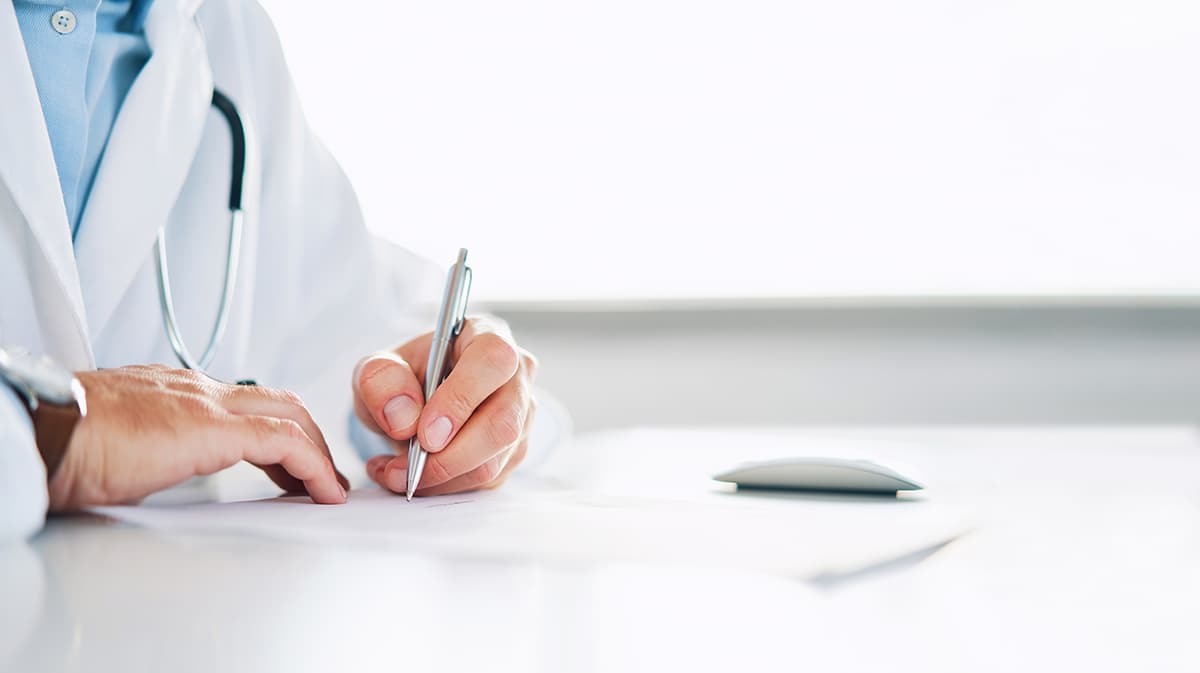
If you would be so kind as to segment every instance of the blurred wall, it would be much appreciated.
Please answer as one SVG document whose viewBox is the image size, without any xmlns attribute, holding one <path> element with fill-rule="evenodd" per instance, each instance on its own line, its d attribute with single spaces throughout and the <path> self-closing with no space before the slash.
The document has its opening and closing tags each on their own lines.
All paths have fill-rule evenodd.
<svg viewBox="0 0 1200 673">
<path fill-rule="evenodd" d="M 644 310 L 602 309 L 563 310 L 563 306 L 494 306 L 492 310 L 509 320 L 519 340 L 542 360 L 539 382 L 559 396 L 571 410 L 579 431 L 634 425 L 827 424 L 1038 424 L 1191 423 L 1200 416 L 1200 309 L 1183 302 L 1176 305 L 1052 305 L 772 306 L 730 304 L 714 307 L 679 305 Z"/>
</svg>

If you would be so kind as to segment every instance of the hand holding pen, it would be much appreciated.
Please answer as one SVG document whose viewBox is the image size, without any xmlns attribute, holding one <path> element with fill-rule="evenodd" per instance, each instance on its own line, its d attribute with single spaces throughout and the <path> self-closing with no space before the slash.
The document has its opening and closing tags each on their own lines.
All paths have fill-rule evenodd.
<svg viewBox="0 0 1200 673">
<path fill-rule="evenodd" d="M 374 457 L 367 464 L 367 473 L 380 485 L 400 494 L 408 491 L 411 438 L 427 454 L 415 495 L 435 495 L 499 486 L 524 458 L 535 405 L 531 389 L 537 365 L 533 356 L 516 345 L 506 324 L 496 318 L 461 318 L 466 302 L 465 292 L 457 302 L 451 296 L 455 270 L 461 266 L 457 261 L 451 272 L 438 321 L 439 328 L 448 315 L 450 324 L 458 323 L 457 335 L 447 343 L 442 385 L 429 387 L 426 383 L 441 378 L 431 368 L 436 358 L 437 329 L 390 351 L 369 356 L 360 362 L 353 376 L 356 414 L 366 427 L 390 438 L 395 454 Z M 465 250 L 459 260 L 465 266 Z"/>
</svg>

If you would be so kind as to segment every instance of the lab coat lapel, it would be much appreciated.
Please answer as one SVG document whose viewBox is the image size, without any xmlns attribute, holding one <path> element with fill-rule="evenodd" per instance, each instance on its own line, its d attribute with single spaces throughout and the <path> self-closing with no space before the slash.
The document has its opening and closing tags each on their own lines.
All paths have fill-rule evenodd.
<svg viewBox="0 0 1200 673">
<path fill-rule="evenodd" d="M 91 356 L 79 279 L 73 254 L 70 231 L 49 137 L 31 69 L 12 3 L 0 1 L 0 95 L 3 99 L 3 117 L 0 121 L 0 179 L 11 195 L 25 223 L 0 221 L 0 228 L 27 226 L 43 259 L 30 255 L 26 259 L 46 351 L 77 367 L 90 365 Z"/>
<path fill-rule="evenodd" d="M 183 187 L 199 143 L 210 106 L 213 84 L 204 38 L 194 16 L 200 2 L 186 0 L 175 2 L 156 2 L 151 8 L 144 27 L 152 55 L 134 82 L 117 117 L 85 209 L 75 245 L 92 335 L 100 335 L 137 273 L 150 257 L 158 227 L 165 225 Z"/>
</svg>

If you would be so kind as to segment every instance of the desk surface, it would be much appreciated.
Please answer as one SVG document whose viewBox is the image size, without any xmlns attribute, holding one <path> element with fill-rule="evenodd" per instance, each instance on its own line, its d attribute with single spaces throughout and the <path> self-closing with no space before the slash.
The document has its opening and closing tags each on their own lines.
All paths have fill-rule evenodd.
<svg viewBox="0 0 1200 673">
<path fill-rule="evenodd" d="M 636 430 L 581 437 L 546 469 L 587 487 L 636 487 L 638 478 L 674 461 L 713 464 L 740 450 L 749 455 L 814 452 L 826 436 L 910 441 L 881 451 L 918 468 L 932 497 L 969 505 L 977 511 L 977 529 L 929 556 L 855 575 L 808 582 L 726 570 L 640 566 L 571 567 L 438 560 L 411 553 L 313 546 L 244 538 L 165 536 L 91 517 L 54 520 L 31 544 L 0 551 L 0 671 L 285 671 L 506 670 L 539 671 L 727 670 L 753 663 L 768 669 L 939 671 L 1079 670 L 1100 671 L 1194 671 L 1200 669 L 1200 639 L 1196 635 L 1200 593 L 1200 447 L 1192 428 L 1024 429 L 932 429 L 696 431 Z M 618 457 L 648 466 L 629 480 L 615 478 Z"/>
</svg>

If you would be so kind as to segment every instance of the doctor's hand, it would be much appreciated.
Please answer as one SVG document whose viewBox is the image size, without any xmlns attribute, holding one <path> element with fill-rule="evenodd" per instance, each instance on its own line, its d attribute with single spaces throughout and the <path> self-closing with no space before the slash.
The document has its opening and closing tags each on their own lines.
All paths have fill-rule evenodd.
<svg viewBox="0 0 1200 673">
<path fill-rule="evenodd" d="M 389 438 L 397 456 L 376 456 L 367 462 L 368 475 L 383 487 L 404 494 L 407 485 L 408 441 L 414 434 L 429 453 L 416 495 L 437 495 L 499 486 L 525 457 L 535 406 L 532 390 L 537 364 L 533 356 L 516 345 L 506 324 L 495 318 L 468 318 L 451 354 L 452 371 L 426 403 L 423 392 L 425 368 L 433 334 L 425 334 L 393 350 L 364 358 L 355 369 L 353 381 L 356 415 L 366 427 Z"/>
<path fill-rule="evenodd" d="M 254 386 L 238 386 L 217 382 L 199 373 L 160 366 L 132 366 L 77 373 L 87 395 L 88 413 L 76 426 L 64 458 L 49 485 L 50 511 L 70 511 L 93 505 L 135 502 L 152 493 L 196 476 L 212 474 L 244 460 L 262 468 L 275 483 L 290 493 L 307 493 L 318 503 L 344 503 L 348 482 L 336 471 L 323 436 L 297 396 L 289 392 Z"/>
</svg>

